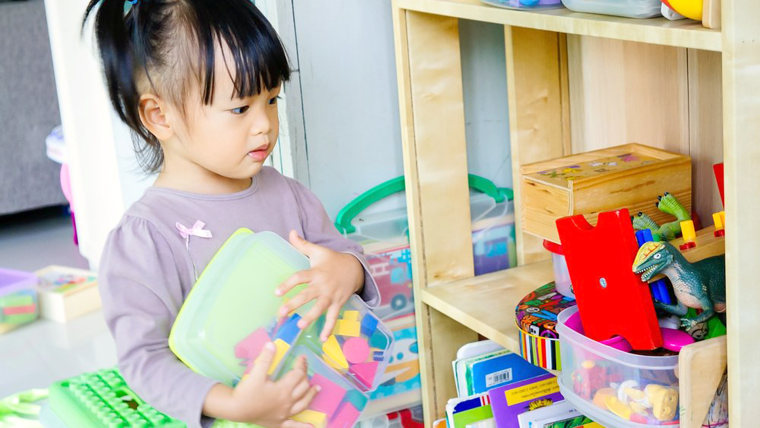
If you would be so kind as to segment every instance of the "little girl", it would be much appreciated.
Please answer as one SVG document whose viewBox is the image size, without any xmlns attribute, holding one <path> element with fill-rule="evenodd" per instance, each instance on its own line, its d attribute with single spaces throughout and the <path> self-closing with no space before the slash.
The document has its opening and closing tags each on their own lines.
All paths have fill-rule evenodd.
<svg viewBox="0 0 760 428">
<path fill-rule="evenodd" d="M 277 288 L 279 296 L 300 283 L 308 286 L 280 309 L 282 315 L 314 299 L 314 307 L 301 319 L 302 328 L 327 311 L 327 321 L 321 334 L 323 341 L 331 331 L 341 306 L 356 292 L 372 306 L 379 300 L 377 289 L 364 265 L 360 247 L 341 237 L 333 227 L 318 199 L 302 185 L 263 165 L 277 141 L 279 123 L 277 105 L 281 84 L 290 77 L 286 55 L 276 32 L 249 0 L 90 0 L 84 20 L 94 14 L 95 31 L 111 100 L 118 115 L 133 130 L 136 152 L 146 170 L 159 172 L 156 182 L 126 213 L 108 238 L 101 261 L 100 284 L 105 317 L 116 343 L 120 369 L 131 387 L 153 406 L 193 427 L 210 424 L 213 417 L 275 427 L 310 426 L 290 420 L 293 415 L 305 409 L 317 391 L 309 386 L 304 359 L 276 383 L 265 376 L 274 351 L 269 343 L 250 374 L 233 389 L 195 373 L 181 363 L 169 349 L 167 337 L 176 316 L 197 277 L 225 240 L 240 226 L 287 236 L 292 244 L 310 258 L 311 268 L 296 274 Z"/>
</svg>

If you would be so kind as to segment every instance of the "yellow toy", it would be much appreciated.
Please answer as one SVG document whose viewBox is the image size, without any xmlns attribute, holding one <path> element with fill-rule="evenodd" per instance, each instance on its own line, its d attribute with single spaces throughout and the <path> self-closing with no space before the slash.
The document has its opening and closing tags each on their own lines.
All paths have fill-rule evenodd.
<svg viewBox="0 0 760 428">
<path fill-rule="evenodd" d="M 699 21 L 702 21 L 703 5 L 703 0 L 663 0 L 664 3 L 680 14 L 688 18 Z"/>
<path fill-rule="evenodd" d="M 654 384 L 650 384 L 645 387 L 644 391 L 648 400 L 652 405 L 653 414 L 659 421 L 667 421 L 673 419 L 678 405 L 678 391 L 677 389 Z"/>
</svg>

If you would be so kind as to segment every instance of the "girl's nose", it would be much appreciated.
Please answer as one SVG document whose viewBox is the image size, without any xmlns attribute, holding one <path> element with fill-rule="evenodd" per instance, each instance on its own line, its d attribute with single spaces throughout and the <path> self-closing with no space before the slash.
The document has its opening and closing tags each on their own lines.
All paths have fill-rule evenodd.
<svg viewBox="0 0 760 428">
<path fill-rule="evenodd" d="M 271 129 L 271 121 L 266 111 L 260 111 L 256 113 L 252 125 L 251 129 L 251 133 L 254 135 L 265 134 L 269 133 Z"/>
</svg>

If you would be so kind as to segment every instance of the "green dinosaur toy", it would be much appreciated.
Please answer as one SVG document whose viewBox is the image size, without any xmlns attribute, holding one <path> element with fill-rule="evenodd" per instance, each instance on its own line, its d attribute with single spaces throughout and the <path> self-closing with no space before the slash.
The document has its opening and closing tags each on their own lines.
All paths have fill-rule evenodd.
<svg viewBox="0 0 760 428">
<path fill-rule="evenodd" d="M 678 303 L 677 305 L 669 305 L 659 302 L 655 302 L 656 307 L 681 317 L 682 326 L 689 329 L 696 324 L 707 320 L 717 312 L 721 313 L 725 311 L 725 256 L 719 256 L 710 257 L 692 264 L 672 245 L 666 242 L 646 242 L 638 251 L 632 268 L 634 273 L 641 274 L 642 281 L 647 281 L 659 273 L 666 275 L 671 281 Z M 702 313 L 692 318 L 686 317 L 688 308 L 702 309 Z"/>
<path fill-rule="evenodd" d="M 664 213 L 669 214 L 677 218 L 677 220 L 663 224 L 662 226 L 658 226 L 649 216 L 641 212 L 632 218 L 633 226 L 635 230 L 641 230 L 650 229 L 653 234 L 658 234 L 663 240 L 671 240 L 681 233 L 680 222 L 691 219 L 689 212 L 684 208 L 672 194 L 665 192 L 663 196 L 658 196 L 657 208 Z"/>
</svg>

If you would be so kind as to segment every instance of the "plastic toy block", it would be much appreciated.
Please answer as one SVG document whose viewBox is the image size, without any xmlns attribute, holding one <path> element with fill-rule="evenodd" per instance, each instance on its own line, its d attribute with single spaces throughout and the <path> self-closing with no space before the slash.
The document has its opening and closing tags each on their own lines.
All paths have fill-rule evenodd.
<svg viewBox="0 0 760 428">
<path fill-rule="evenodd" d="M 252 360 L 255 360 L 261 352 L 266 343 L 272 340 L 267 333 L 266 329 L 262 327 L 256 330 L 236 345 L 234 351 L 237 358 Z"/>
<path fill-rule="evenodd" d="M 321 387 L 320 391 L 314 398 L 309 406 L 312 409 L 323 413 L 327 415 L 327 418 L 332 418 L 341 402 L 346 394 L 345 390 L 325 377 L 317 373 L 316 372 L 310 380 L 311 385 L 317 385 Z"/>
<path fill-rule="evenodd" d="M 371 347 L 376 348 L 383 350 L 387 348 L 389 343 L 388 338 L 380 331 L 376 331 L 371 337 L 369 343 Z"/>
<path fill-rule="evenodd" d="M 350 338 L 344 343 L 342 348 L 344 356 L 345 356 L 348 362 L 354 364 L 364 362 L 369 358 L 370 352 L 370 347 L 366 340 L 362 338 Z"/>
<path fill-rule="evenodd" d="M 624 337 L 635 350 L 651 350 L 662 346 L 662 338 L 649 287 L 631 269 L 638 249 L 628 209 L 600 213 L 596 227 L 592 227 L 582 214 L 558 219 L 556 223 L 567 263 L 582 323 L 587 337 L 597 341 L 602 341 L 617 335 Z"/>
<path fill-rule="evenodd" d="M 16 293 L 6 296 L 0 298 L 0 307 L 26 306 L 35 304 L 35 299 L 33 295 L 25 293 Z"/>
<path fill-rule="evenodd" d="M 292 344 L 295 340 L 300 332 L 300 329 L 297 324 L 301 320 L 301 316 L 298 314 L 294 314 L 289 317 L 287 321 L 282 324 L 276 332 L 274 338 L 277 339 L 281 339 L 287 343 Z"/>
<path fill-rule="evenodd" d="M 36 312 L 37 308 L 33 303 L 32 305 L 20 306 L 6 307 L 2 310 L 5 315 L 27 314 Z"/>
<path fill-rule="evenodd" d="M 315 428 L 326 428 L 327 419 L 325 414 L 314 410 L 307 409 L 293 416 L 292 419 L 296 421 L 311 424 Z"/>
<path fill-rule="evenodd" d="M 375 332 L 377 328 L 378 323 L 378 319 L 370 315 L 366 315 L 362 320 L 361 325 L 361 333 L 366 337 L 371 337 Z"/>
<path fill-rule="evenodd" d="M 368 400 L 366 396 L 355 390 L 349 390 L 346 394 L 345 399 L 349 404 L 350 402 L 352 406 L 360 411 L 366 407 Z"/>
<path fill-rule="evenodd" d="M 725 236 L 725 211 L 720 211 L 722 212 L 713 213 L 713 219 L 715 228 L 714 235 L 715 237 Z"/>
<path fill-rule="evenodd" d="M 116 369 L 104 369 L 97 372 L 84 374 L 55 383 L 50 387 L 49 400 L 51 409 L 65 426 L 81 428 L 118 427 L 147 427 L 178 428 L 187 426 L 182 422 L 171 418 L 159 412 L 140 399 L 126 384 Z"/>
<path fill-rule="evenodd" d="M 372 388 L 377 370 L 378 366 L 378 362 L 372 361 L 373 362 L 362 363 L 349 366 L 349 372 L 353 374 L 357 380 L 369 388 Z"/>
<path fill-rule="evenodd" d="M 38 316 L 36 312 L 32 313 L 12 314 L 14 315 L 6 314 L 3 317 L 3 322 L 11 324 L 21 324 L 28 323 L 35 320 Z"/>
<path fill-rule="evenodd" d="M 337 321 L 333 334 L 341 336 L 354 337 L 360 336 L 360 325 L 359 321 L 342 319 Z"/>
<path fill-rule="evenodd" d="M 696 246 L 696 234 L 692 220 L 687 220 L 680 223 L 684 244 L 680 245 L 680 250 L 685 250 Z"/>
<path fill-rule="evenodd" d="M 660 279 L 649 284 L 651 293 L 654 299 L 666 304 L 674 304 L 668 291 L 668 286 L 664 280 Z M 644 230 L 640 230 L 635 233 L 637 242 L 640 248 L 644 243 L 653 241 L 653 235 L 650 229 L 646 229 Z"/>
<path fill-rule="evenodd" d="M 348 367 L 348 363 L 343 353 L 335 335 L 330 335 L 326 341 L 322 345 L 322 349 L 326 357 L 325 360 L 329 362 L 333 366 L 345 371 Z"/>
<path fill-rule="evenodd" d="M 340 408 L 340 409 L 336 415 L 330 422 L 331 428 L 349 428 L 353 427 L 355 423 L 358 419 L 360 415 L 360 411 L 355 408 L 349 402 L 345 402 Z"/>
<path fill-rule="evenodd" d="M 276 348 L 276 351 L 270 367 L 267 373 L 268 375 L 272 375 L 278 365 L 289 349 L 290 345 L 281 339 L 275 339 L 274 344 Z"/>
<path fill-rule="evenodd" d="M 342 319 L 346 320 L 357 321 L 359 320 L 359 312 L 354 310 L 345 310 L 342 315 Z"/>
</svg>

